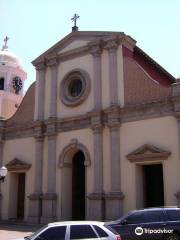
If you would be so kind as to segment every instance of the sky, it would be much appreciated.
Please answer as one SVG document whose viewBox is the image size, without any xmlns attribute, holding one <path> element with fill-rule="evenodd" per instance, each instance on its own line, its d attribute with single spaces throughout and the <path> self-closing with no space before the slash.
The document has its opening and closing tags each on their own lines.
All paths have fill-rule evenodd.
<svg viewBox="0 0 180 240">
<path fill-rule="evenodd" d="M 25 83 L 25 91 L 35 80 L 35 70 L 31 62 L 40 55 L 71 32 L 72 26 L 71 18 L 76 12 L 80 17 L 77 23 L 79 30 L 86 31 L 114 31 L 123 32 L 132 37 L 137 41 L 137 45 L 149 55 L 176 78 L 180 77 L 180 15 L 179 11 L 180 7 L 180 0 L 100 0 L 11 0 L 0 0 L 0 10 L 1 14 L 0 27 L 0 48 L 3 44 L 3 40 L 7 34 L 9 38 L 8 45 L 10 50 L 22 59 L 24 69 L 27 73 L 28 77 Z"/>
</svg>

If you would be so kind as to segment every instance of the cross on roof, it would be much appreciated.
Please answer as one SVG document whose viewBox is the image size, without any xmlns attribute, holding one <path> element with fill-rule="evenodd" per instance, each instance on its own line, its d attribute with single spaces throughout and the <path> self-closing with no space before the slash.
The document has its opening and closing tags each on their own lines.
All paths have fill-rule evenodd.
<svg viewBox="0 0 180 240">
<path fill-rule="evenodd" d="M 73 17 L 71 19 L 74 23 L 74 27 L 76 27 L 76 22 L 77 20 L 80 16 L 79 15 L 75 13 Z"/>
<path fill-rule="evenodd" d="M 7 45 L 7 41 L 8 43 L 9 38 L 6 36 L 4 40 L 5 46 L 6 48 Z"/>
</svg>

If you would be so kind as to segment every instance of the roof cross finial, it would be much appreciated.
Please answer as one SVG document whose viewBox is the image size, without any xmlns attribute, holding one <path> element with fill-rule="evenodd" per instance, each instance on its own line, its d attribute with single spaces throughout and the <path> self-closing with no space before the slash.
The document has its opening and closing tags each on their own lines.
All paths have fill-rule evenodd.
<svg viewBox="0 0 180 240">
<path fill-rule="evenodd" d="M 2 50 L 4 50 L 8 49 L 7 43 L 9 39 L 7 36 L 6 36 L 4 40 L 4 46 L 3 44 Z"/>
<path fill-rule="evenodd" d="M 78 28 L 76 24 L 78 18 L 80 18 L 80 16 L 79 15 L 75 13 L 73 17 L 72 16 L 71 21 L 75 22 L 74 23 L 74 26 L 72 27 L 72 31 L 78 31 Z"/>
</svg>

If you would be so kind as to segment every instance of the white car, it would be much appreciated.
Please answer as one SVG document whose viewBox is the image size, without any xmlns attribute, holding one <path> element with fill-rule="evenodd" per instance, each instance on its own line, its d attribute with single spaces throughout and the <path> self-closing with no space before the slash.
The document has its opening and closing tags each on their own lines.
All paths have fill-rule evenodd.
<svg viewBox="0 0 180 240">
<path fill-rule="evenodd" d="M 25 237 L 20 239 L 15 239 L 18 240 L 67 240 L 74 239 L 78 240 L 83 239 L 89 239 L 114 240 L 122 240 L 119 234 L 109 226 L 105 226 L 103 222 L 91 221 L 73 221 L 71 222 L 60 222 L 50 223 L 37 231 L 30 236 Z"/>
</svg>

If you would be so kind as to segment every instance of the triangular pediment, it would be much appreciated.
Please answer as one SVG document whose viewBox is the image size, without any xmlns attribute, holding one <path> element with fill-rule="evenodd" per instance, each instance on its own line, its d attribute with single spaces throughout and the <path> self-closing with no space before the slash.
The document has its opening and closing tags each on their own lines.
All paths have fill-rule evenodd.
<svg viewBox="0 0 180 240">
<path fill-rule="evenodd" d="M 126 156 L 131 162 L 141 161 L 150 160 L 164 160 L 168 158 L 170 156 L 171 152 L 168 151 L 157 147 L 149 144 L 144 144 L 144 145 L 138 148 L 132 152 L 130 153 Z"/>
<path fill-rule="evenodd" d="M 81 47 L 86 46 L 89 42 L 94 41 L 101 40 L 99 39 L 107 38 L 114 35 L 114 34 L 124 36 L 125 34 L 121 32 L 113 32 L 93 31 L 75 31 L 77 32 L 72 32 L 69 34 L 64 38 L 58 42 L 46 51 L 32 62 L 33 64 L 34 65 L 50 55 L 55 54 L 59 54 L 63 53 L 67 51 L 72 51 L 73 49 L 77 49 Z"/>
<path fill-rule="evenodd" d="M 25 162 L 18 159 L 19 158 L 15 158 L 7 164 L 5 165 L 8 170 L 9 171 L 24 170 L 28 170 L 31 166 L 31 164 Z"/>
</svg>

